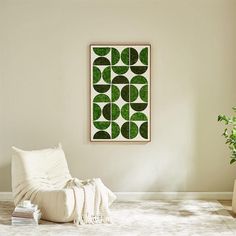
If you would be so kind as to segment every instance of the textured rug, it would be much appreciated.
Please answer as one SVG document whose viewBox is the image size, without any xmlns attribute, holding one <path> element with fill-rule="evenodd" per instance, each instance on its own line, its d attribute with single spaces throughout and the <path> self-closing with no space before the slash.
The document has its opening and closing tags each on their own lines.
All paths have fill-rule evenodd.
<svg viewBox="0 0 236 236">
<path fill-rule="evenodd" d="M 215 201 L 183 200 L 177 200 L 163 201 L 145 201 L 123 202 L 114 203 L 112 207 L 113 224 L 93 225 L 85 225 L 77 227 L 71 223 L 63 224 L 58 224 L 45 221 L 41 221 L 39 226 L 34 227 L 24 226 L 11 226 L 10 216 L 13 210 L 13 204 L 10 202 L 0 202 L 0 236 L 75 236 L 81 236 L 85 235 L 94 236 L 102 236 L 107 235 L 111 236 L 116 235 L 126 236 L 141 235 L 148 236 L 152 235 L 159 236 L 170 236 L 174 235 L 183 236 L 195 236 L 202 235 L 206 236 L 217 235 L 223 236 L 230 235 L 236 235 L 236 221 L 223 207 L 219 202 Z"/>
</svg>

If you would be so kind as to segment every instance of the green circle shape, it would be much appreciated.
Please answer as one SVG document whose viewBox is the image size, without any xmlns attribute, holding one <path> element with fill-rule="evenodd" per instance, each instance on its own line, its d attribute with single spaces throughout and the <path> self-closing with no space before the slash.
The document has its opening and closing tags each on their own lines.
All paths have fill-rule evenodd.
<svg viewBox="0 0 236 236">
<path fill-rule="evenodd" d="M 94 84 L 98 82 L 101 78 L 101 72 L 99 68 L 95 66 L 93 66 L 93 82 Z"/>
<path fill-rule="evenodd" d="M 121 109 L 121 115 L 125 120 L 129 120 L 129 111 L 130 107 L 128 103 L 124 105 L 123 105 Z"/>
<path fill-rule="evenodd" d="M 121 91 L 121 97 L 122 97 L 124 101 L 128 102 L 132 102 L 136 100 L 138 96 L 138 89 L 133 85 L 127 85 L 123 87 Z"/>
<path fill-rule="evenodd" d="M 130 49 L 129 48 L 125 48 L 121 53 L 121 59 L 124 64 L 129 65 L 130 57 Z"/>
<path fill-rule="evenodd" d="M 114 85 L 112 85 L 111 94 L 112 92 L 112 102 L 114 102 L 118 100 L 120 96 L 120 91 L 118 87 Z"/>
<path fill-rule="evenodd" d="M 118 106 L 119 105 L 117 105 L 114 103 L 110 103 L 106 104 L 103 108 L 103 112 L 102 110 L 104 118 L 108 120 L 116 120 L 120 115 L 120 110 Z"/>
<path fill-rule="evenodd" d="M 140 60 L 144 65 L 148 65 L 148 48 L 147 47 L 143 49 L 142 49 L 140 53 Z"/>
<path fill-rule="evenodd" d="M 144 85 L 140 90 L 140 91 L 139 94 L 140 92 L 140 97 L 144 102 L 148 102 L 148 85 Z"/>
<path fill-rule="evenodd" d="M 120 55 L 119 51 L 115 48 L 112 48 L 111 55 L 112 55 L 111 59 L 112 61 L 112 65 L 114 65 L 118 63 L 120 59 Z"/>
<path fill-rule="evenodd" d="M 103 56 L 107 55 L 110 51 L 110 48 L 108 47 L 95 47 L 97 48 L 93 48 L 93 50 L 95 53 L 96 54 L 99 56 Z"/>
<path fill-rule="evenodd" d="M 121 128 L 121 132 L 122 136 L 126 138 L 127 139 L 132 139 L 136 137 L 138 133 L 138 126 L 133 122 L 125 122 L 122 126 Z"/>
<path fill-rule="evenodd" d="M 93 120 L 95 120 L 99 119 L 99 118 L 101 115 L 101 109 L 99 105 L 95 103 L 93 103 Z"/>
<path fill-rule="evenodd" d="M 119 136 L 120 132 L 120 128 L 118 124 L 116 122 L 112 122 L 112 139 L 114 139 Z"/>
</svg>

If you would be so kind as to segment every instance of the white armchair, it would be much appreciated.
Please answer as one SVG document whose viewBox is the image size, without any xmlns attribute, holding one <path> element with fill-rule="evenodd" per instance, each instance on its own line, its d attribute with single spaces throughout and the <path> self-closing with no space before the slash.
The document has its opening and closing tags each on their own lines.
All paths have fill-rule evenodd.
<svg viewBox="0 0 236 236">
<path fill-rule="evenodd" d="M 42 218 L 46 220 L 57 222 L 68 222 L 72 221 L 75 208 L 75 203 L 73 190 L 65 188 L 66 183 L 71 177 L 65 156 L 60 144 L 59 147 L 50 149 L 28 151 L 24 151 L 13 147 L 12 166 L 12 188 L 15 205 L 24 200 L 31 200 L 33 203 L 38 205 L 42 213 Z"/>
</svg>

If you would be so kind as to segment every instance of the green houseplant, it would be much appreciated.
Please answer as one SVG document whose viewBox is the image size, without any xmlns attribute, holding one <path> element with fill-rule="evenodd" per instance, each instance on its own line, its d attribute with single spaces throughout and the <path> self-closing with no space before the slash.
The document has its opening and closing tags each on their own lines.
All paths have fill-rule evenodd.
<svg viewBox="0 0 236 236">
<path fill-rule="evenodd" d="M 223 122 L 224 122 L 225 125 L 227 125 L 227 127 L 224 131 L 222 135 L 225 137 L 226 141 L 226 143 L 231 151 L 231 157 L 230 155 L 231 161 L 230 159 L 230 164 L 234 164 L 232 163 L 236 162 L 236 116 L 232 116 L 220 115 L 218 117 L 218 121 Z M 236 112 L 236 107 L 232 107 L 233 111 Z"/>
</svg>

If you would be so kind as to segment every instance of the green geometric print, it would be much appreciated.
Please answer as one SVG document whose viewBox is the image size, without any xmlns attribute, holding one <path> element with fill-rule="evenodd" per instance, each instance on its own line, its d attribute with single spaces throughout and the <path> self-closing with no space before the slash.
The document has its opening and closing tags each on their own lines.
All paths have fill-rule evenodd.
<svg viewBox="0 0 236 236">
<path fill-rule="evenodd" d="M 150 141 L 150 45 L 91 45 L 90 51 L 91 55 L 91 129 L 91 141 Z"/>
</svg>

